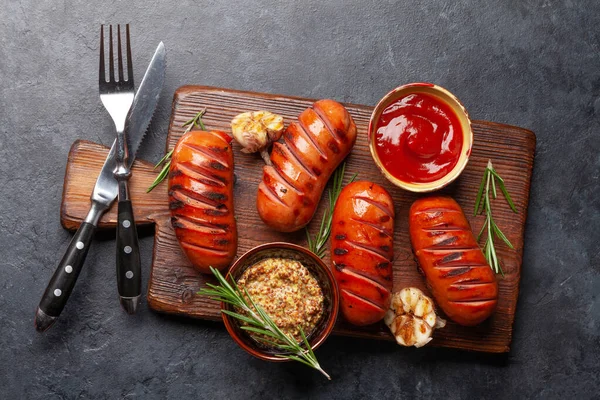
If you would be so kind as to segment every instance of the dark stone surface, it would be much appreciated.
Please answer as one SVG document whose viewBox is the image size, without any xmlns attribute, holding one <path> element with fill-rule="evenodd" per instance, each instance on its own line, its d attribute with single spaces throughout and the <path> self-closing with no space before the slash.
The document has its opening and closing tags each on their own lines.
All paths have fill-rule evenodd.
<svg viewBox="0 0 600 400">
<path fill-rule="evenodd" d="M 500 2 L 464 1 L 393 2 L 389 1 L 332 2 L 190 1 L 115 1 L 111 2 L 19 1 L 1 0 L 0 13 L 0 399 L 146 398 L 433 398 L 597 398 L 600 391 L 599 327 L 600 151 L 600 2 L 580 0 L 512 0 Z M 137 316 L 128 316 L 119 308 L 114 271 L 114 234 L 96 239 L 73 295 L 58 323 L 43 336 L 33 330 L 34 309 L 71 235 L 60 227 L 58 214 L 67 152 L 74 139 L 83 138 L 107 144 L 113 140 L 112 124 L 97 95 L 98 25 L 102 22 L 132 22 L 136 76 L 140 78 L 159 39 L 166 43 L 169 60 L 168 76 L 159 109 L 139 156 L 157 161 L 163 152 L 173 91 L 182 84 L 200 84 L 372 104 L 393 86 L 414 81 L 432 81 L 448 88 L 462 100 L 473 117 L 531 128 L 538 138 L 526 240 L 523 274 L 511 353 L 505 356 L 490 356 L 430 348 L 405 350 L 392 344 L 333 337 L 318 351 L 319 360 L 335 379 L 331 383 L 302 366 L 271 364 L 252 359 L 235 345 L 220 324 L 166 317 L 150 311 L 144 301 Z M 147 235 L 141 242 L 144 270 L 147 277 L 153 239 Z"/>
</svg>

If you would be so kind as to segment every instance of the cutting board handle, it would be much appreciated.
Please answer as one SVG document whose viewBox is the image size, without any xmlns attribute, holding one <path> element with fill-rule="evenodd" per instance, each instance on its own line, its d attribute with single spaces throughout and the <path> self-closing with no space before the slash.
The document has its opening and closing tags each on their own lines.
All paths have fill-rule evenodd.
<svg viewBox="0 0 600 400">
<path fill-rule="evenodd" d="M 90 202 L 89 198 L 108 152 L 109 148 L 96 143 L 84 140 L 77 140 L 72 144 L 69 154 L 65 175 L 61 209 L 61 223 L 66 230 L 77 230 L 85 218 L 89 208 Z M 168 208 L 167 185 L 166 181 L 158 186 L 151 193 L 146 193 L 147 188 L 151 185 L 157 174 L 152 164 L 146 161 L 137 159 L 133 164 L 131 177 L 129 183 L 130 196 L 132 200 L 136 225 L 140 226 L 153 224 L 157 216 L 157 210 L 163 210 L 162 215 Z M 109 211 L 103 215 L 98 224 L 98 229 L 116 228 L 117 222 L 117 203 L 115 202 Z"/>
</svg>

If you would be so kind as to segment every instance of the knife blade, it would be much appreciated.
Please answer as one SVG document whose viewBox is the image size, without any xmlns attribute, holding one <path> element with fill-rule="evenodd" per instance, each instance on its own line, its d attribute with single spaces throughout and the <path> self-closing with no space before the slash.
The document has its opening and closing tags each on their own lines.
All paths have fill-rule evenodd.
<svg viewBox="0 0 600 400">
<path fill-rule="evenodd" d="M 125 143 L 121 142 L 121 149 L 117 148 L 117 164 L 114 174 L 118 183 L 118 215 L 116 231 L 116 263 L 117 285 L 120 303 L 127 313 L 132 314 L 136 312 L 141 294 L 141 264 L 138 239 L 132 204 L 128 192 L 128 183 L 130 171 L 133 146 L 139 146 L 141 140 L 139 136 L 134 136 L 133 140 L 129 140 L 129 126 L 148 125 L 157 106 L 165 75 L 165 49 L 161 42 L 152 59 L 138 91 L 139 100 L 133 107 L 123 135 Z M 119 154 L 129 154 L 123 163 L 118 162 Z M 117 143 L 119 143 L 119 134 L 117 134 Z"/>
<path fill-rule="evenodd" d="M 99 220 L 116 199 L 118 192 L 118 184 L 114 177 L 113 172 L 116 166 L 115 156 L 116 150 L 116 139 L 111 148 L 98 177 L 91 196 L 91 204 L 90 209 L 84 221 L 73 237 L 63 257 L 53 275 L 44 293 L 36 311 L 35 326 L 39 332 L 43 332 L 52 326 L 60 315 L 72 291 L 83 265 Z M 127 122 L 128 138 L 131 151 L 129 161 L 130 167 L 133 162 L 137 151 L 142 141 L 158 102 L 158 98 L 164 82 L 166 65 L 166 52 L 164 44 L 160 42 L 148 67 L 134 99 L 134 103 Z"/>
</svg>

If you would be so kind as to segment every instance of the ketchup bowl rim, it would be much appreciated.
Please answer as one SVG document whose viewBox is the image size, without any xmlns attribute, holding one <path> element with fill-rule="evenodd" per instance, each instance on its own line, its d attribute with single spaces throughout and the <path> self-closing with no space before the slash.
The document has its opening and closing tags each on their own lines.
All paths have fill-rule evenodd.
<svg viewBox="0 0 600 400">
<path fill-rule="evenodd" d="M 386 93 L 373 109 L 368 126 L 368 144 L 371 155 L 377 167 L 387 179 L 396 186 L 411 192 L 422 193 L 435 191 L 443 188 L 456 180 L 464 170 L 470 158 L 473 142 L 473 134 L 471 120 L 465 107 L 456 96 L 446 89 L 434 84 L 423 82 L 417 82 L 399 86 Z M 375 129 L 384 109 L 399 98 L 410 93 L 423 93 L 433 95 L 438 100 L 449 106 L 455 113 L 459 120 L 463 137 L 463 142 L 457 163 L 452 170 L 441 178 L 430 182 L 408 182 L 397 178 L 388 171 L 380 160 L 376 150 Z"/>
</svg>

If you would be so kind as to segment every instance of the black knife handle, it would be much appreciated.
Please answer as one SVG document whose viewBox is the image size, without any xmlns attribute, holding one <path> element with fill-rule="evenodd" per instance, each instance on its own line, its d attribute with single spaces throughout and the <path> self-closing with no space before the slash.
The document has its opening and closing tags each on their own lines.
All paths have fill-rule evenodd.
<svg viewBox="0 0 600 400">
<path fill-rule="evenodd" d="M 118 291 L 121 298 L 134 298 L 141 295 L 141 265 L 139 248 L 137 232 L 133 214 L 132 204 L 130 200 L 123 200 L 118 202 L 117 248 L 117 255 L 116 260 Z"/>
<path fill-rule="evenodd" d="M 84 222 L 77 231 L 71 241 L 63 257 L 53 275 L 40 301 L 38 309 L 51 319 L 56 319 L 61 313 L 73 289 L 79 275 L 81 271 L 97 226 L 87 222 Z M 53 323 L 44 323 L 36 318 L 36 329 L 43 331 L 47 329 Z"/>
</svg>

